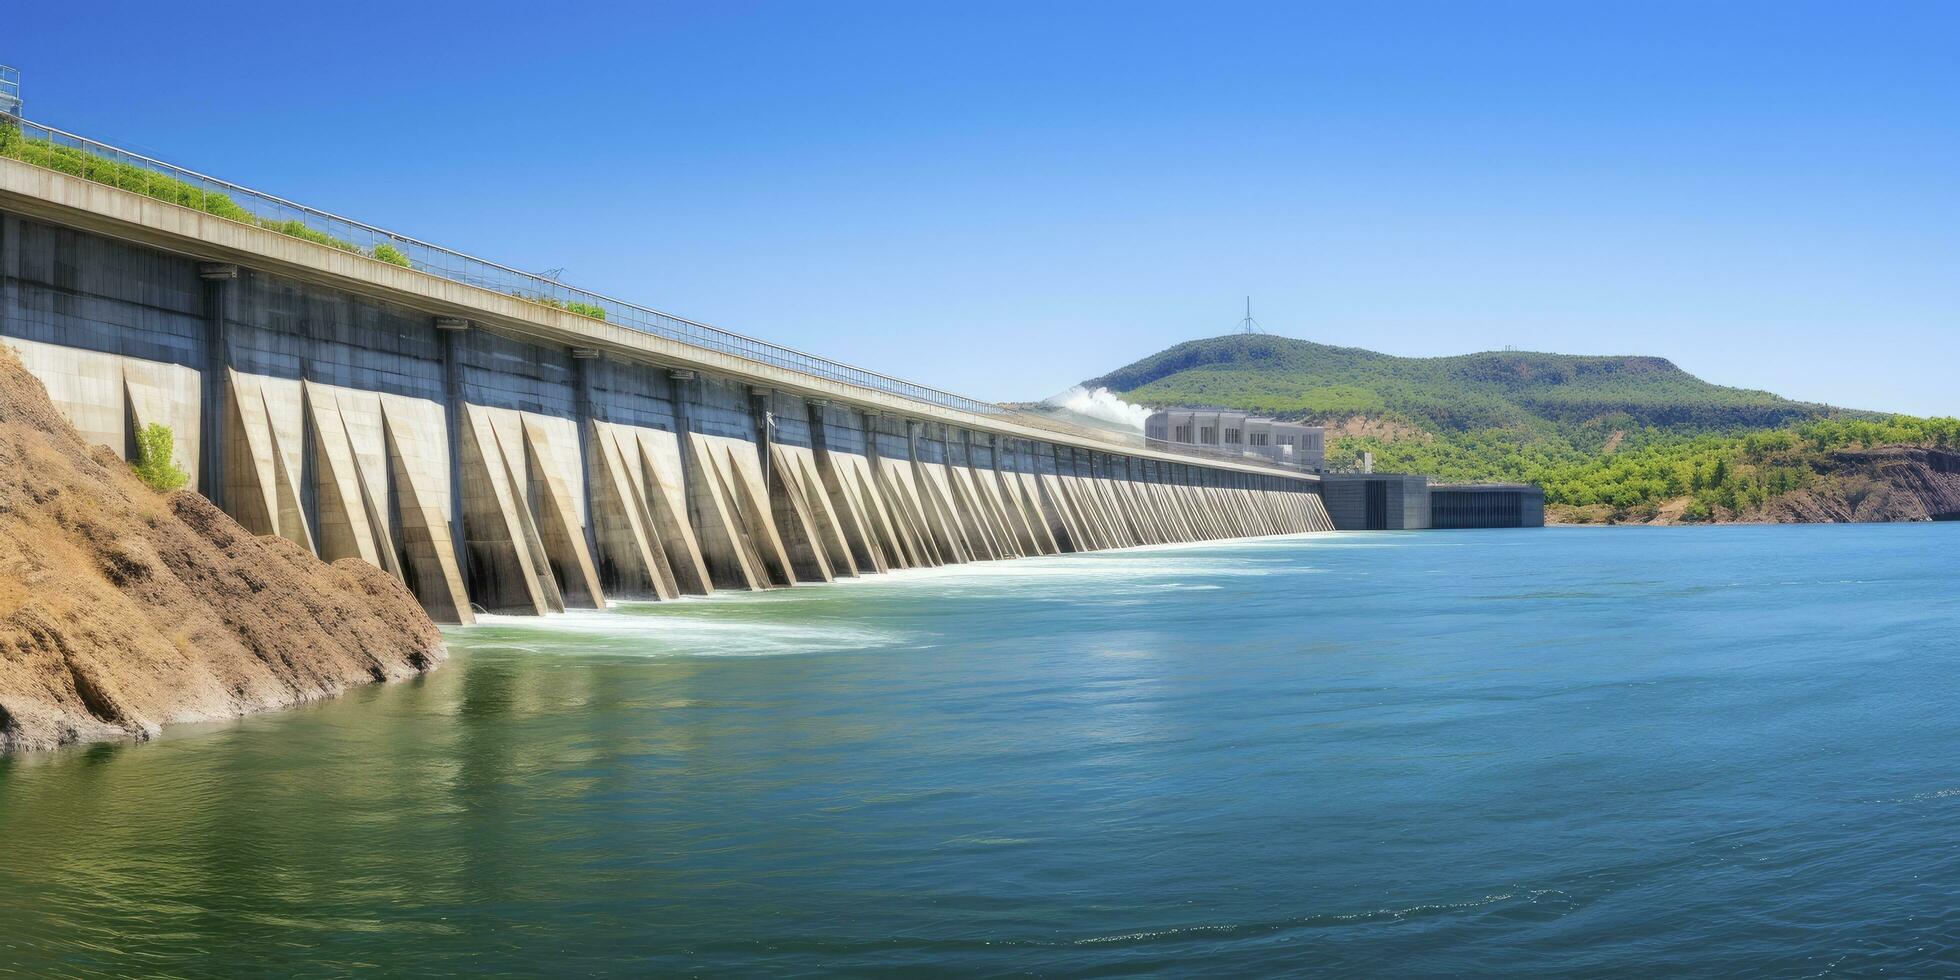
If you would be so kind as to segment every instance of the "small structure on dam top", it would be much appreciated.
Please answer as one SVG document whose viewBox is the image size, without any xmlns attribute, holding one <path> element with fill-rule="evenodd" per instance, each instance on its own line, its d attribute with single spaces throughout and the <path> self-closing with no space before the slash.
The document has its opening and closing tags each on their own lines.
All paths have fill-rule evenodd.
<svg viewBox="0 0 1960 980">
<path fill-rule="evenodd" d="M 722 589 L 765 589 L 901 568 L 1225 537 L 1332 530 L 1317 476 L 1251 459 L 1213 459 L 1137 446 L 589 293 L 25 121 L 0 121 L 0 333 L 85 438 L 129 454 L 134 431 L 158 422 L 175 432 L 176 458 L 201 491 L 252 532 L 283 536 L 323 558 L 361 557 L 404 582 L 436 619 L 469 622 L 475 609 L 543 613 L 625 597 L 667 598 Z"/>
<path fill-rule="evenodd" d="M 1173 409 L 1156 411 L 1145 420 L 1146 444 L 1155 448 L 1239 458 L 1257 458 L 1310 473 L 1321 473 L 1325 464 L 1324 427 L 1278 421 L 1231 409 Z"/>
<path fill-rule="evenodd" d="M 10 115 L 17 119 L 21 116 L 23 104 L 21 97 L 20 76 L 18 70 L 10 66 L 0 65 L 0 114 Z"/>
</svg>

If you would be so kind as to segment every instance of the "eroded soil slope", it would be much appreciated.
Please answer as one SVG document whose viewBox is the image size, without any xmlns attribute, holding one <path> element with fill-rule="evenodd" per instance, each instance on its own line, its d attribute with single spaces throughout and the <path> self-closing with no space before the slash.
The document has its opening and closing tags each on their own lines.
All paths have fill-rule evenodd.
<svg viewBox="0 0 1960 980">
<path fill-rule="evenodd" d="M 350 686 L 413 675 L 430 668 L 444 655 L 440 634 L 405 587 L 374 567 L 350 558 L 328 565 L 283 539 L 254 537 L 196 493 L 154 494 L 108 449 L 88 446 L 54 409 L 40 384 L 0 347 L 0 751 L 38 748 L 91 739 L 152 736 L 165 723 L 225 718 L 338 694 Z"/>
</svg>

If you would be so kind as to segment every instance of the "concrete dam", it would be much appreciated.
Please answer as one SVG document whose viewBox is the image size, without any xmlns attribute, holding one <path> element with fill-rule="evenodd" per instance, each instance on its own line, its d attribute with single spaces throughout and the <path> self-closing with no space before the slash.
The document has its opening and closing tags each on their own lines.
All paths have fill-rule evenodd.
<svg viewBox="0 0 1960 980">
<path fill-rule="evenodd" d="M 767 589 L 906 568 L 1155 544 L 1332 529 L 1317 476 L 1276 467 L 1151 450 L 598 296 L 28 123 L 0 123 L 0 334 L 85 436 L 130 457 L 138 430 L 159 422 L 175 433 L 175 459 L 199 489 L 251 532 L 282 537 L 326 560 L 357 556 L 400 578 L 438 621 L 471 622 L 475 611 L 537 613 L 603 605 L 608 597 L 665 599 L 729 589 Z"/>
</svg>

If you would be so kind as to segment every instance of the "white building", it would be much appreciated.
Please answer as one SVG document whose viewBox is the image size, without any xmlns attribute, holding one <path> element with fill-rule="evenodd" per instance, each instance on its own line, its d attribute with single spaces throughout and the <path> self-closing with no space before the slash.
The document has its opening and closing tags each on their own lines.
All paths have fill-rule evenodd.
<svg viewBox="0 0 1960 980">
<path fill-rule="evenodd" d="M 1147 417 L 1145 428 L 1147 445 L 1172 450 L 1194 447 L 1213 453 L 1264 457 L 1276 463 L 1312 472 L 1324 469 L 1324 428 L 1278 421 L 1233 410 L 1194 409 L 1158 411 Z"/>
</svg>

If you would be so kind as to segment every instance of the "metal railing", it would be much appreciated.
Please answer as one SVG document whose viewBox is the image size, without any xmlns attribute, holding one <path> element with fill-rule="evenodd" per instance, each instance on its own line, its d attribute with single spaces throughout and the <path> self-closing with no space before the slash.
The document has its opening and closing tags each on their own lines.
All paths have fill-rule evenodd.
<svg viewBox="0 0 1960 980">
<path fill-rule="evenodd" d="M 0 114 L 12 115 L 17 118 L 21 115 L 21 105 L 20 75 L 15 67 L 0 65 Z"/>
<path fill-rule="evenodd" d="M 1293 473 L 1312 472 L 1316 470 L 1278 460 L 1274 455 L 1252 449 L 1232 450 L 1151 437 L 1147 437 L 1144 442 L 1147 448 L 1190 456 L 1216 459 L 1245 464 L 1261 465 Z"/>
<path fill-rule="evenodd" d="M 579 288 L 333 214 L 18 117 L 1 116 L 0 154 L 228 219 L 298 237 L 372 259 L 574 313 L 600 312 L 598 319 L 697 347 L 828 380 L 1093 442 L 1117 443 L 1113 434 L 933 388 L 778 345 Z M 1298 472 L 1264 457 L 1207 453 L 1199 447 L 1151 440 L 1149 448 Z M 6 79 L 0 76 L 0 101 L 4 101 Z"/>
<path fill-rule="evenodd" d="M 339 216 L 24 119 L 8 120 L 35 159 L 11 151 L 5 155 L 166 200 L 222 217 L 258 225 L 457 282 L 501 292 L 558 309 L 602 311 L 604 321 L 695 346 L 837 382 L 975 414 L 1001 415 L 1009 412 L 999 405 L 911 382 L 753 338 L 582 289 Z M 48 153 L 46 147 L 66 148 L 70 154 Z M 143 172 L 164 176 L 163 182 L 145 176 Z M 99 165 L 76 154 L 100 159 Z"/>
</svg>

